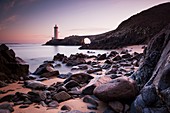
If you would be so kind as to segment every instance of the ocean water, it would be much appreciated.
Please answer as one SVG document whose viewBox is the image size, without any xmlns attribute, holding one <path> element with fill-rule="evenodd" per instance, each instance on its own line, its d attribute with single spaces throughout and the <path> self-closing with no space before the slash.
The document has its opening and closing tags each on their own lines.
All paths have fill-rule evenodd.
<svg viewBox="0 0 170 113">
<path fill-rule="evenodd" d="M 34 72 L 38 66 L 42 64 L 43 62 L 48 60 L 48 61 L 53 59 L 54 55 L 58 54 L 56 53 L 60 53 L 64 54 L 69 57 L 72 54 L 81 53 L 88 54 L 87 51 L 91 51 L 96 53 L 90 53 L 90 55 L 95 55 L 99 54 L 108 53 L 111 51 L 109 50 L 81 50 L 77 49 L 81 46 L 43 46 L 40 44 L 7 44 L 7 46 L 11 49 L 13 49 L 17 56 L 21 58 L 26 61 L 29 65 L 29 68 L 30 72 Z M 66 67 L 64 67 L 60 70 L 64 72 Z"/>
</svg>

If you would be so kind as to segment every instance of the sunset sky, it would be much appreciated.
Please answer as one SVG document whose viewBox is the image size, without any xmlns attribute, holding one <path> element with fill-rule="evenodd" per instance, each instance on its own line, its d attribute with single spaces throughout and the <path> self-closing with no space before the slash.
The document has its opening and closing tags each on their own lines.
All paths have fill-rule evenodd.
<svg viewBox="0 0 170 113">
<path fill-rule="evenodd" d="M 98 34 L 106 32 L 115 29 L 123 20 L 127 19 L 131 16 L 144 10 L 156 5 L 170 1 L 170 0 L 0 0 L 0 43 L 44 43 L 48 40 L 53 36 L 53 28 L 56 23 L 59 28 L 59 37 L 62 38 L 72 35 L 87 35 Z"/>
</svg>

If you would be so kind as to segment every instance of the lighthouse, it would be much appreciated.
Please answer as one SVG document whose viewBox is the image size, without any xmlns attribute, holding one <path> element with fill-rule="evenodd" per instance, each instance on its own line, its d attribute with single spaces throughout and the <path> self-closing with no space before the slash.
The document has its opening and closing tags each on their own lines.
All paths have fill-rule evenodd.
<svg viewBox="0 0 170 113">
<path fill-rule="evenodd" d="M 58 39 L 58 26 L 56 24 L 54 27 L 54 39 Z"/>
</svg>

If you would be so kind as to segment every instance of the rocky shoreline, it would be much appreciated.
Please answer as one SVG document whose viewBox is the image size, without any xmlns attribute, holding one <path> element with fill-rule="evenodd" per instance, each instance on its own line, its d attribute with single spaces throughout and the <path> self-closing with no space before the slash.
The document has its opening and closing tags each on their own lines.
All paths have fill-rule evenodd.
<svg viewBox="0 0 170 113">
<path fill-rule="evenodd" d="M 77 98 L 81 99 L 85 103 L 87 103 L 87 109 L 92 112 L 99 112 L 98 107 L 104 97 L 103 95 L 101 99 L 100 90 L 100 86 L 109 82 L 112 82 L 113 86 L 116 85 L 112 90 L 117 90 L 117 94 L 111 95 L 114 101 L 111 102 L 107 101 L 108 105 L 103 112 L 107 113 L 109 111 L 117 111 L 126 112 L 130 111 L 130 105 L 132 101 L 136 97 L 137 91 L 135 81 L 126 77 L 133 73 L 138 68 L 140 59 L 142 58 L 142 54 L 136 53 L 130 54 L 128 50 L 122 50 L 121 54 L 116 51 L 111 51 L 110 54 L 104 54 L 96 56 L 91 56 L 84 54 L 78 53 L 74 55 L 71 55 L 68 57 L 63 54 L 58 53 L 58 54 L 54 56 L 53 61 L 46 61 L 41 65 L 37 68 L 33 74 L 34 76 L 27 76 L 23 81 L 19 81 L 18 84 L 22 84 L 22 87 L 32 89 L 26 93 L 20 92 L 16 92 L 13 94 L 11 94 L 8 91 L 2 91 L 1 89 L 1 94 L 5 94 L 0 99 L 0 103 L 7 102 L 12 102 L 14 106 L 19 106 L 20 110 L 29 107 L 31 104 L 36 103 L 48 108 L 53 109 L 59 107 L 60 103 L 68 100 Z M 72 68 L 72 73 L 62 74 L 56 68 L 61 66 L 60 62 Z M 61 82 L 56 82 L 48 86 L 43 83 L 43 81 L 47 81 L 54 78 L 59 78 L 64 80 Z M 64 105 L 60 108 L 61 112 L 85 112 L 83 111 L 76 111 L 68 106 Z M 118 93 L 121 93 L 117 89 L 121 88 L 122 86 L 126 86 L 123 90 L 123 87 L 121 91 L 130 92 L 119 95 Z M 130 95 L 132 95 L 131 99 L 125 103 L 126 97 L 129 98 Z M 12 108 L 11 104 L 2 104 L 2 106 L 6 106 Z M 7 108 L 4 108 L 0 106 L 1 111 L 5 111 L 3 110 Z M 11 113 L 14 110 L 8 109 Z M 121 86 L 119 87 L 115 84 L 120 84 Z M 133 86 L 134 91 L 130 90 Z M 9 94 L 5 95 L 7 92 Z M 122 98 L 123 95 L 125 98 Z M 115 108 L 114 106 L 118 106 Z"/>
<path fill-rule="evenodd" d="M 143 53 L 131 52 L 125 49 L 120 52 L 112 51 L 108 54 L 100 54 L 96 56 L 79 53 L 72 55 L 68 57 L 63 54 L 58 53 L 54 56 L 52 61 L 46 61 L 36 69 L 33 76 L 26 76 L 23 74 L 23 79 L 19 79 L 18 84 L 22 85 L 23 92 L 17 90 L 16 92 L 10 89 L 4 90 L 0 89 L 0 113 L 5 113 L 16 112 L 21 109 L 40 109 L 48 108 L 43 112 L 50 112 L 51 109 L 54 110 L 52 113 L 56 112 L 63 113 L 138 113 L 170 113 L 170 81 L 169 73 L 170 71 L 170 24 L 160 32 L 154 36 L 147 47 L 142 49 L 145 51 Z M 57 68 L 61 66 L 61 63 L 72 68 L 72 72 L 64 74 L 59 72 Z M 82 106 L 78 102 L 84 103 L 84 108 L 77 108 L 78 106 Z M 75 101 L 74 105 L 67 104 L 70 102 Z M 2 51 L 9 51 L 9 49 L 0 49 Z M 7 48 L 5 45 L 1 45 L 0 47 Z M 2 73 L 7 70 L 1 70 Z M 49 80 L 50 84 L 46 84 Z M 12 80 L 15 78 L 9 78 Z M 4 55 L 1 53 L 2 57 Z M 52 82 L 51 80 L 56 80 Z"/>
</svg>

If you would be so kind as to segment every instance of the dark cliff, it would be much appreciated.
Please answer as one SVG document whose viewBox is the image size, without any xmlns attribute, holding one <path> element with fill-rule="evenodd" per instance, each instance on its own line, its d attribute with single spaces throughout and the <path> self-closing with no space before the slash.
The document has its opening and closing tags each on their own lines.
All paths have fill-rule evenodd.
<svg viewBox="0 0 170 113">
<path fill-rule="evenodd" d="M 90 49 L 112 49 L 130 45 L 141 44 L 147 44 L 152 37 L 165 27 L 169 22 L 170 24 L 170 13 L 169 15 L 170 9 L 170 2 L 162 4 L 159 5 L 146 10 L 139 13 L 122 22 L 118 27 L 117 29 L 103 34 L 89 37 L 91 40 L 92 38 L 92 43 L 89 45 L 88 46 L 84 45 L 80 48 L 83 49 L 87 48 Z"/>
<path fill-rule="evenodd" d="M 81 45 L 83 46 L 79 48 L 82 49 L 111 49 L 120 48 L 125 46 L 141 44 L 147 44 L 151 38 L 159 32 L 166 26 L 170 23 L 170 13 L 169 15 L 170 9 L 170 2 L 162 4 L 161 4 L 148 9 L 141 12 L 137 14 L 132 16 L 128 19 L 122 22 L 117 28 L 117 29 L 101 34 L 97 35 L 85 36 L 74 36 L 66 37 L 65 39 L 61 40 L 51 40 L 46 43 L 46 45 Z M 83 39 L 85 38 L 87 37 L 91 40 L 91 44 L 89 45 L 82 45 Z"/>
</svg>

